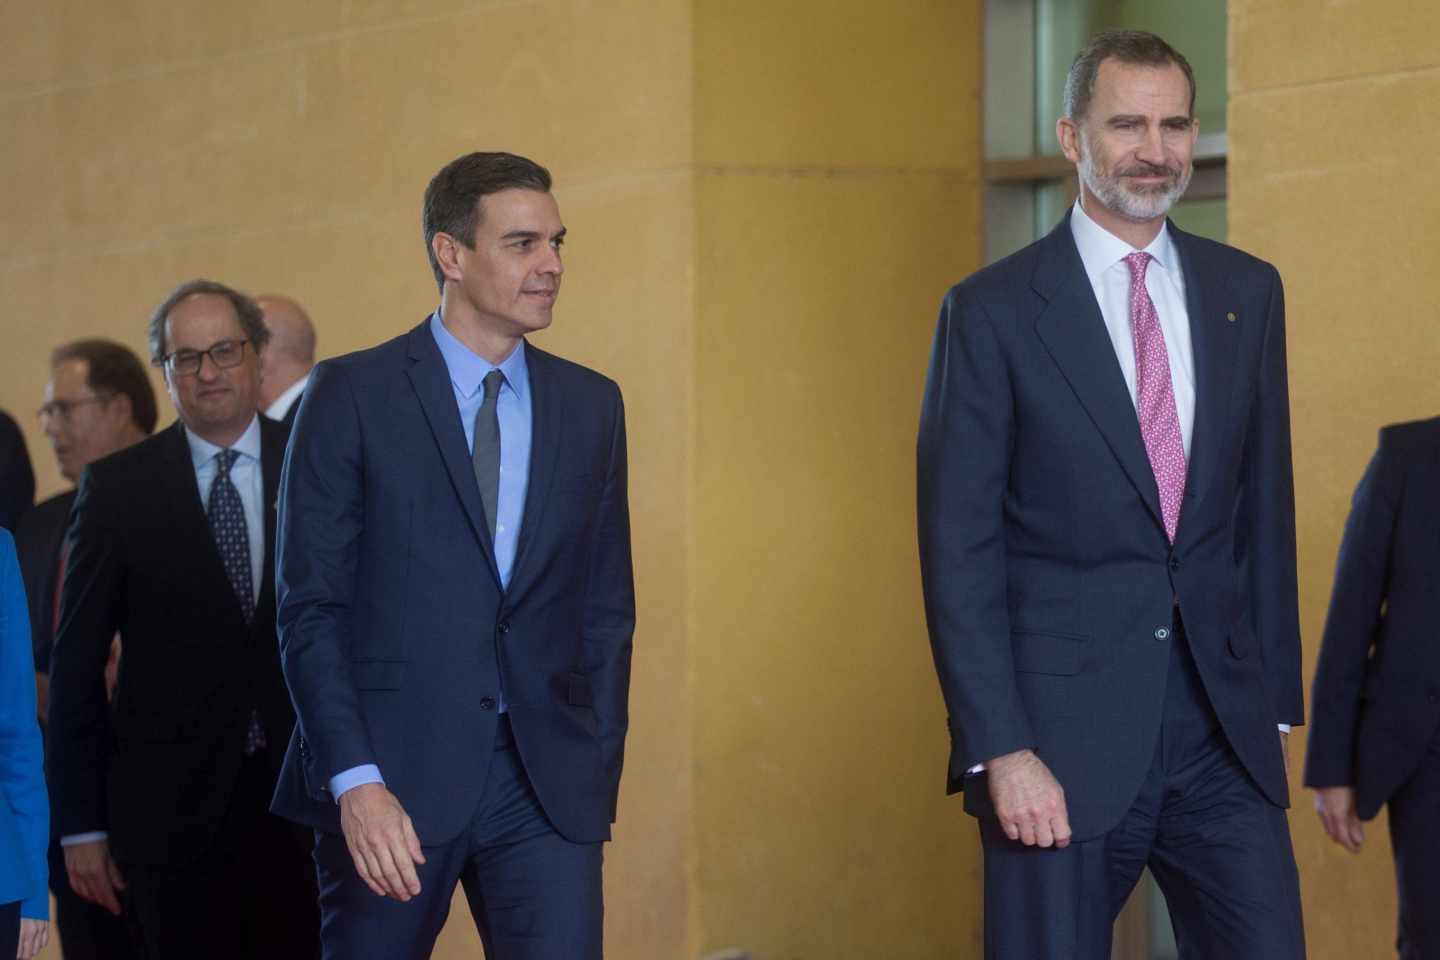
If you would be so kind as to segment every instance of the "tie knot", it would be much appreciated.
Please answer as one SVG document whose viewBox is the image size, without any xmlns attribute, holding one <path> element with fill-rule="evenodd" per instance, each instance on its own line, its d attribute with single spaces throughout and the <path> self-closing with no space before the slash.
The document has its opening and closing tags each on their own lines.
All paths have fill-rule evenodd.
<svg viewBox="0 0 1440 960">
<path fill-rule="evenodd" d="M 501 387 L 505 382 L 505 376 L 500 370 L 496 369 L 489 372 L 484 378 L 482 382 L 485 399 L 494 399 L 497 397 Z"/>
<path fill-rule="evenodd" d="M 1124 259 L 1130 271 L 1132 280 L 1143 280 L 1149 263 L 1154 258 L 1148 252 L 1138 251 L 1127 255 Z"/>
<path fill-rule="evenodd" d="M 222 449 L 215 457 L 220 475 L 224 476 L 228 475 L 232 467 L 238 458 L 239 453 L 232 449 Z"/>
</svg>

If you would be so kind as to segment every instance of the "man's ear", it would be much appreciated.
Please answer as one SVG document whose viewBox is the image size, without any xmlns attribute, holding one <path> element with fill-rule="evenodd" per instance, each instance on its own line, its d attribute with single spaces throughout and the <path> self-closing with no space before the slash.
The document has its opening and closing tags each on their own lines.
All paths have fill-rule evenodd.
<svg viewBox="0 0 1440 960">
<path fill-rule="evenodd" d="M 1068 117 L 1062 117 L 1056 120 L 1056 135 L 1063 154 L 1071 163 L 1079 165 L 1080 161 L 1079 138 L 1079 129 L 1076 121 Z"/>
<path fill-rule="evenodd" d="M 442 275 L 448 280 L 460 281 L 461 277 L 461 270 L 458 262 L 460 242 L 450 234 L 438 231 L 431 239 L 431 249 Z"/>
</svg>

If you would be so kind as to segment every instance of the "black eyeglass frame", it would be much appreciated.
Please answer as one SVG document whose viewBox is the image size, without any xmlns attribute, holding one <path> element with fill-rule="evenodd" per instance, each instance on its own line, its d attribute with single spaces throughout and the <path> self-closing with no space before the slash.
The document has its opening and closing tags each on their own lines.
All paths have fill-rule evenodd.
<svg viewBox="0 0 1440 960">
<path fill-rule="evenodd" d="M 153 361 L 154 365 L 165 368 L 171 375 L 195 375 L 199 373 L 207 356 L 217 369 L 231 369 L 238 366 L 243 362 L 246 345 L 253 345 L 252 338 L 228 338 L 216 342 L 204 350 L 181 350 L 159 357 Z M 222 362 L 215 352 L 228 349 L 239 345 L 239 349 L 231 361 Z M 183 368 L 179 365 L 182 358 L 185 364 Z"/>
</svg>

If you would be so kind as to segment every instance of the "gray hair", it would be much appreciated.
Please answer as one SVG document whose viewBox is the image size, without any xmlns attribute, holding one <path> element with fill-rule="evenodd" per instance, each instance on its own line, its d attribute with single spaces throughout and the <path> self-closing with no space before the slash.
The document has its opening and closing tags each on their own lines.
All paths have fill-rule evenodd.
<svg viewBox="0 0 1440 960">
<path fill-rule="evenodd" d="M 1112 58 L 1124 64 L 1162 68 L 1172 64 L 1180 67 L 1188 82 L 1190 92 L 1189 115 L 1193 118 L 1196 92 L 1196 83 L 1193 71 L 1185 57 L 1158 36 L 1149 32 L 1116 30 L 1099 33 L 1078 54 L 1070 67 L 1065 84 L 1063 106 L 1065 116 L 1074 121 L 1081 121 L 1088 112 L 1101 63 Z"/>
<path fill-rule="evenodd" d="M 262 310 L 252 298 L 226 285 L 206 279 L 195 279 L 183 283 L 172 291 L 153 312 L 148 322 L 147 337 L 152 362 L 158 364 L 164 360 L 166 353 L 166 324 L 170 313 L 179 303 L 191 296 L 201 294 L 221 296 L 230 302 L 236 313 L 243 331 L 257 353 L 263 350 L 272 335 L 264 322 Z"/>
</svg>

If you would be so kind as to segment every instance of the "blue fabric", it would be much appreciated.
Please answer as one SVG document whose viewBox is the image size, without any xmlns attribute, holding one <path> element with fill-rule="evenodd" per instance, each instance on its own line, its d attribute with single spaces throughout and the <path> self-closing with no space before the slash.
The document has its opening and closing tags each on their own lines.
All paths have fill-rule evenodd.
<svg viewBox="0 0 1440 960">
<path fill-rule="evenodd" d="M 36 694 L 28 611 L 12 535 L 0 528 L 0 903 L 21 902 L 21 916 L 33 919 L 49 919 L 47 848 L 49 840 L 49 807 L 43 774 L 41 734 L 36 713 Z"/>
</svg>

